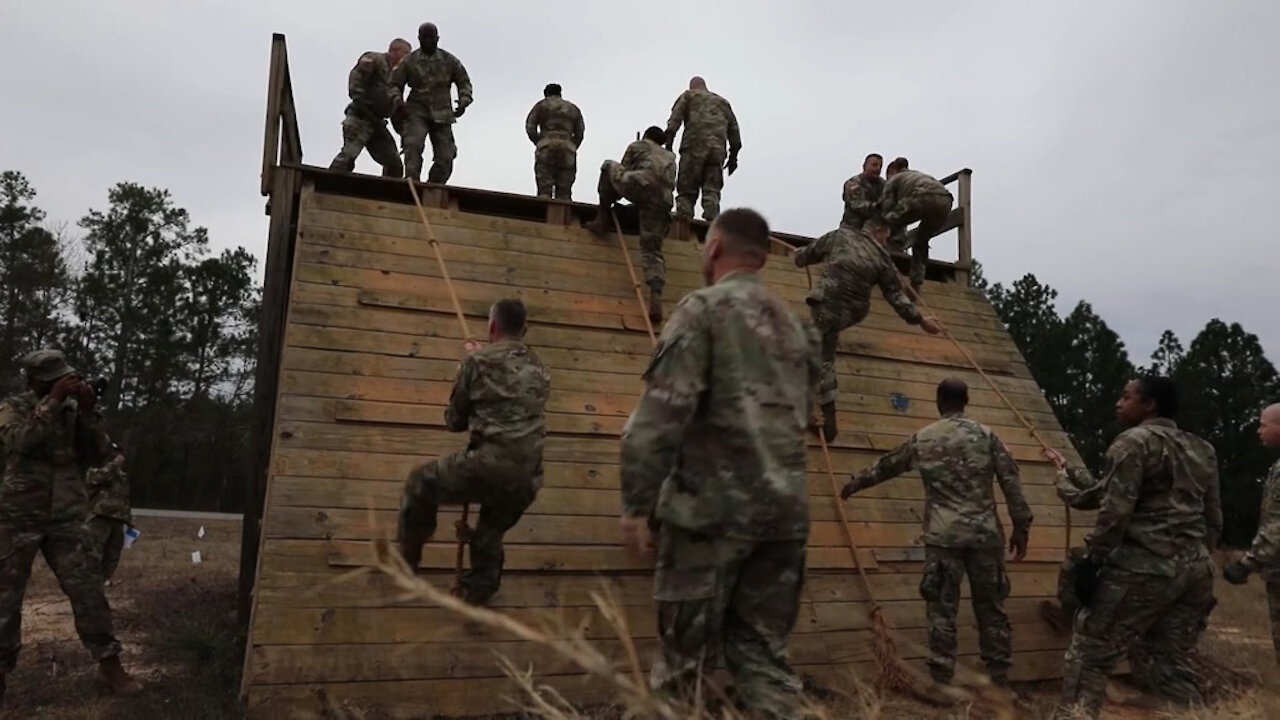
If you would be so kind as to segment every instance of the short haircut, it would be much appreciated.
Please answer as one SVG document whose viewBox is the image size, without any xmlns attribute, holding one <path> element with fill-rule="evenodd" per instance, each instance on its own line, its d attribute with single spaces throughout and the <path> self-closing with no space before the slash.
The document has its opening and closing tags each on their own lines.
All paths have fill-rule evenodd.
<svg viewBox="0 0 1280 720">
<path fill-rule="evenodd" d="M 544 97 L 558 96 L 562 94 L 562 87 L 556 83 L 550 83 L 544 87 Z"/>
<path fill-rule="evenodd" d="M 889 229 L 888 223 L 879 215 L 872 215 L 863 222 L 863 229 L 866 230 L 871 231 L 883 229 Z"/>
<path fill-rule="evenodd" d="M 892 170 L 904 170 L 909 168 L 908 160 L 904 157 L 900 156 L 893 160 L 889 165 L 887 169 Z"/>
<path fill-rule="evenodd" d="M 969 402 L 968 389 L 967 384 L 961 379 L 953 377 L 942 380 L 937 387 L 936 394 L 936 402 L 939 409 L 945 411 L 963 410 Z"/>
<path fill-rule="evenodd" d="M 873 158 L 883 160 L 883 156 L 877 153 L 869 153 L 864 159 L 864 166 L 868 162 Z"/>
<path fill-rule="evenodd" d="M 734 208 L 724 211 L 717 216 L 712 224 L 722 235 L 730 251 L 738 253 L 767 255 L 770 249 L 770 228 L 765 218 L 755 210 L 747 208 Z"/>
<path fill-rule="evenodd" d="M 1179 400 L 1176 384 L 1169 378 L 1156 375 L 1144 375 L 1135 379 L 1137 390 L 1143 400 L 1152 401 L 1156 407 L 1156 412 L 1159 417 L 1172 419 L 1177 416 L 1179 409 Z"/>
<path fill-rule="evenodd" d="M 505 298 L 496 302 L 492 307 L 491 312 L 499 333 L 504 336 L 518 336 L 524 331 L 527 319 L 527 313 L 525 305 L 520 299 L 510 298 Z"/>
<path fill-rule="evenodd" d="M 661 144 L 665 142 L 665 130 L 658 126 L 651 126 L 643 132 L 643 137 L 657 143 Z"/>
<path fill-rule="evenodd" d="M 407 48 L 412 49 L 411 43 L 407 40 L 403 38 L 396 38 L 389 44 L 389 48 L 397 45 L 401 45 Z"/>
</svg>

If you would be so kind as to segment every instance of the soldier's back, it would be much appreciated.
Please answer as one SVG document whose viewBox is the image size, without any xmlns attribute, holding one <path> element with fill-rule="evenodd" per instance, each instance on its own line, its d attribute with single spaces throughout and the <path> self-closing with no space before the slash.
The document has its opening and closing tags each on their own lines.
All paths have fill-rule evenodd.
<svg viewBox="0 0 1280 720">
<path fill-rule="evenodd" d="M 581 120 L 581 112 L 575 104 L 559 97 L 548 97 L 540 101 L 539 116 L 539 121 L 543 138 L 553 137 L 559 139 L 572 139 L 576 129 Z"/>
<path fill-rule="evenodd" d="M 949 195 L 950 193 L 940 181 L 930 175 L 914 170 L 906 169 L 897 172 L 894 176 L 886 180 L 884 188 L 886 193 L 893 192 L 898 197 L 904 197 L 914 195 Z"/>
<path fill-rule="evenodd" d="M 550 375 L 535 352 L 521 341 L 501 340 L 477 349 L 464 362 L 464 371 L 473 373 L 468 387 L 472 411 L 470 426 L 473 443 L 506 447 L 541 448 L 545 433 L 545 409 L 550 387 Z"/>
<path fill-rule="evenodd" d="M 685 91 L 688 103 L 686 125 L 681 145 L 682 149 L 688 144 L 707 144 L 723 146 L 727 141 L 732 110 L 728 101 L 719 95 L 704 89 L 692 89 Z"/>
<path fill-rule="evenodd" d="M 986 547 L 1001 546 L 1003 539 L 997 517 L 994 489 L 995 470 L 994 439 L 989 428 L 970 418 L 958 414 L 945 417 L 921 430 L 913 436 L 917 468 L 922 478 L 926 494 L 925 543 L 947 547 Z"/>
</svg>

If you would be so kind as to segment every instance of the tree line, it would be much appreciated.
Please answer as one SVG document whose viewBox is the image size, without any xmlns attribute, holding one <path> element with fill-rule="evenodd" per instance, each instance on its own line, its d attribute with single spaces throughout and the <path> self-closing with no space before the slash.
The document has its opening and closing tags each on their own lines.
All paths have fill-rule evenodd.
<svg viewBox="0 0 1280 720">
<path fill-rule="evenodd" d="M 1171 377 L 1179 386 L 1181 401 L 1179 425 L 1213 443 L 1218 455 L 1225 524 L 1223 543 L 1235 547 L 1247 547 L 1255 534 L 1262 489 L 1261 480 L 1273 458 L 1261 447 L 1256 434 L 1259 412 L 1267 405 L 1280 400 L 1280 378 L 1274 365 L 1267 359 L 1258 337 L 1237 324 L 1214 318 L 1185 346 L 1171 330 L 1164 331 L 1147 365 L 1134 364 L 1119 337 L 1086 301 L 1081 301 L 1064 317 L 1056 308 L 1057 291 L 1029 273 L 1008 286 L 988 283 L 978 266 L 972 283 L 986 294 L 1011 335 L 1056 416 L 1087 464 L 1096 472 L 1103 471 L 1106 449 L 1119 430 L 1112 409 L 1125 384 L 1137 374 L 1150 372 Z"/>
<path fill-rule="evenodd" d="M 58 347 L 86 379 L 104 378 L 108 388 L 98 402 L 114 439 L 123 447 L 135 505 L 239 512 L 243 505 L 243 479 L 248 468 L 248 425 L 252 395 L 260 289 L 254 278 L 256 259 L 242 247 L 212 254 L 206 229 L 192 224 L 188 211 L 176 206 L 168 191 L 123 181 L 108 190 L 106 208 L 89 210 L 78 222 L 79 232 L 74 238 L 68 228 L 48 225 L 34 189 L 21 172 L 0 173 L 0 389 L 7 393 L 24 389 L 17 362 L 24 353 L 43 347 Z"/>
</svg>

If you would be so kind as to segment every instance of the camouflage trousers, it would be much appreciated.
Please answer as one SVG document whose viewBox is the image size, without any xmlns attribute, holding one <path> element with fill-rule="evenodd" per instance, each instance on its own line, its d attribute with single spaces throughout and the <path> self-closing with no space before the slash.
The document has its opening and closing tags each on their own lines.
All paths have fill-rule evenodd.
<svg viewBox="0 0 1280 720">
<path fill-rule="evenodd" d="M 821 356 L 822 368 L 819 392 L 820 404 L 834 403 L 838 396 L 838 383 L 834 365 L 840 332 L 861 322 L 869 311 L 867 301 L 859 301 L 843 298 L 841 292 L 843 283 L 832 275 L 834 268 L 828 266 L 816 283 L 814 289 L 806 299 L 814 325 L 821 335 Z"/>
<path fill-rule="evenodd" d="M 702 199 L 703 219 L 709 222 L 719 215 L 721 193 L 724 183 L 724 166 L 727 156 L 724 146 L 711 146 L 692 149 L 681 148 L 676 186 L 677 195 L 675 203 L 675 210 L 677 217 L 692 218 L 694 214 L 694 204 L 701 192 Z"/>
<path fill-rule="evenodd" d="M 901 251 L 905 248 L 907 226 L 916 221 L 921 221 L 911 248 L 912 258 L 910 276 L 912 283 L 918 285 L 923 282 L 929 256 L 929 240 L 940 232 L 950 215 L 954 198 L 948 193 L 909 196 L 901 199 L 896 206 L 884 214 L 884 220 L 891 227 L 890 249 Z"/>
<path fill-rule="evenodd" d="M 1270 579 L 1265 580 L 1273 645 L 1276 655 L 1277 664 L 1280 665 L 1280 578 L 1274 580 Z"/>
<path fill-rule="evenodd" d="M 504 560 L 503 537 L 519 520 L 534 500 L 542 482 L 540 461 L 517 462 L 518 452 L 505 456 L 499 451 L 468 450 L 431 460 L 415 468 L 408 476 L 402 497 L 399 522 L 399 537 L 410 537 L 424 541 L 435 534 L 439 505 L 480 504 L 469 543 L 470 567 L 462 577 L 462 585 L 469 600 L 482 603 L 498 591 Z"/>
<path fill-rule="evenodd" d="M 571 141 L 561 138 L 543 138 L 537 145 L 535 152 L 534 171 L 538 197 L 553 197 L 557 199 L 570 200 L 572 196 L 572 187 L 576 178 L 576 162 L 577 150 Z"/>
<path fill-rule="evenodd" d="M 786 660 L 786 642 L 797 618 L 805 564 L 805 541 L 759 541 L 711 537 L 668 525 L 661 526 L 655 581 L 655 593 L 661 652 L 651 671 L 651 686 L 662 693 L 690 698 L 700 678 L 704 679 L 711 674 L 721 656 L 734 681 L 736 694 L 742 706 L 765 718 L 798 718 L 803 704 L 802 683 Z"/>
<path fill-rule="evenodd" d="M 86 522 L 86 527 L 90 535 L 92 546 L 99 563 L 99 570 L 104 580 L 110 580 L 118 566 L 122 551 L 126 525 L 123 521 L 108 517 L 97 515 Z"/>
<path fill-rule="evenodd" d="M 22 603 L 36 554 L 42 554 L 70 602 L 78 635 L 93 657 L 99 661 L 118 655 L 121 647 L 113 632 L 111 611 L 104 593 L 103 582 L 88 533 L 83 523 L 74 520 L 49 524 L 17 526 L 0 525 L 0 674 L 7 674 L 14 669 L 21 646 Z"/>
<path fill-rule="evenodd" d="M 1194 651 L 1214 601 L 1212 568 L 1208 560 L 1182 563 L 1174 577 L 1139 573 L 1107 564 L 1097 578 L 1089 604 L 1076 612 L 1073 638 L 1064 658 L 1062 698 L 1057 717 L 1070 717 L 1071 708 L 1078 705 L 1085 718 L 1098 718 L 1104 701 L 1107 678 L 1126 651 L 1142 684 L 1166 697 L 1184 703 L 1204 703 L 1197 672 L 1185 661 Z"/>
<path fill-rule="evenodd" d="M 665 262 L 662 250 L 663 242 L 669 230 L 670 220 L 670 208 L 649 184 L 648 173 L 636 171 L 624 171 L 619 163 L 611 160 L 604 162 L 598 187 L 602 209 L 610 206 L 622 199 L 627 199 L 635 206 L 638 214 L 638 238 L 645 283 L 652 289 L 661 291 L 665 285 Z"/>
<path fill-rule="evenodd" d="M 429 135 L 433 154 L 427 182 L 443 184 L 450 178 L 457 153 L 457 149 L 453 133 L 453 123 L 434 122 L 421 111 L 410 106 L 401 137 L 405 160 L 405 175 L 416 180 L 420 179 L 426 141 Z"/>
<path fill-rule="evenodd" d="M 396 142 L 388 128 L 385 120 L 371 118 L 348 112 L 342 124 L 343 147 L 331 162 L 329 169 L 349 173 L 353 171 L 358 157 L 362 150 L 367 150 L 372 158 L 383 168 L 383 177 L 403 178 L 403 169 Z"/>
<path fill-rule="evenodd" d="M 989 674 L 994 682 L 1005 683 L 1012 663 L 1011 626 L 1002 605 L 1010 593 L 1010 584 L 1004 567 L 1003 548 L 952 548 L 927 545 L 920 594 L 925 601 L 928 620 L 929 668 L 934 681 L 948 684 L 953 679 L 957 646 L 956 619 L 959 607 L 961 582 L 968 575 L 974 613 L 978 624 L 980 653 Z"/>
</svg>

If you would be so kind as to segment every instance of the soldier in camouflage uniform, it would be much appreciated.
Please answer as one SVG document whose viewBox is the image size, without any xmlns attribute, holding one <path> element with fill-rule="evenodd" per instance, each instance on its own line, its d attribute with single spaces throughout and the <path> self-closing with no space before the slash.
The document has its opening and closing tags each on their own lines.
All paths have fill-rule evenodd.
<svg viewBox="0 0 1280 720">
<path fill-rule="evenodd" d="M 947 223 L 954 199 L 943 184 L 931 176 L 909 169 L 907 158 L 898 157 L 886 169 L 887 180 L 884 184 L 879 205 L 880 213 L 891 230 L 891 248 L 901 251 L 905 245 L 906 227 L 913 222 L 920 221 L 912 247 L 911 282 L 918 292 L 924 281 L 929 251 L 929 241 Z"/>
<path fill-rule="evenodd" d="M 522 340 L 526 327 L 526 310 L 521 300 L 503 299 L 492 306 L 489 323 L 490 345 L 480 347 L 469 342 L 444 416 L 447 427 L 454 432 L 470 431 L 470 441 L 464 451 L 437 458 L 415 468 L 408 476 L 402 497 L 397 538 L 403 555 L 412 568 L 421 560 L 422 545 L 435 532 L 439 504 L 479 503 L 479 517 L 470 539 L 471 568 L 462 578 L 463 597 L 476 605 L 487 601 L 499 588 L 504 557 L 502 539 L 533 502 L 542 484 L 542 457 L 545 435 L 545 407 L 549 392 L 549 373 L 535 353 Z"/>
<path fill-rule="evenodd" d="M 94 549 L 100 560 L 100 569 L 104 580 L 110 581 L 118 565 L 123 545 L 125 529 L 132 522 L 128 479 L 123 468 L 125 457 L 113 443 L 111 460 L 103 466 L 89 470 L 86 476 L 89 504 L 89 516 L 86 522 L 93 544 Z"/>
<path fill-rule="evenodd" d="M 820 395 L 826 441 L 831 442 L 838 432 L 835 407 L 838 390 L 834 364 L 839 332 L 864 320 L 869 311 L 872 288 L 877 285 L 886 299 L 903 320 L 910 324 L 917 324 L 928 333 L 935 334 L 941 329 L 935 318 L 922 316 L 903 290 L 900 276 L 883 244 L 887 236 L 887 227 L 877 218 L 871 218 L 861 230 L 854 230 L 843 226 L 824 235 L 796 251 L 793 262 L 801 268 L 824 261 L 825 267 L 806 299 L 814 323 L 822 337 L 822 379 Z"/>
<path fill-rule="evenodd" d="M 577 105 L 562 98 L 562 87 L 552 82 L 544 88 L 544 99 L 535 104 L 526 118 L 526 134 L 536 147 L 534 169 L 538 196 L 570 201 L 576 174 L 576 160 L 577 150 L 584 138 L 585 128 L 583 116 Z"/>
<path fill-rule="evenodd" d="M 437 27 L 431 23 L 423 23 L 418 30 L 420 48 L 412 52 L 393 69 L 391 81 L 398 95 L 408 85 L 410 92 L 392 121 L 403 122 L 402 141 L 407 175 L 415 180 L 420 178 L 426 139 L 430 135 L 433 153 L 433 162 L 428 175 L 428 182 L 445 184 L 451 175 L 457 152 L 452 126 L 473 101 L 473 88 L 465 67 L 455 56 L 438 47 L 439 36 Z M 457 105 L 453 106 L 450 88 L 457 85 Z"/>
<path fill-rule="evenodd" d="M 1087 469 L 1071 467 L 1080 487 L 1099 487 L 1101 495 L 1095 528 L 1086 540 L 1086 558 L 1073 569 L 1073 584 L 1082 607 L 1076 614 L 1073 639 L 1065 657 L 1063 691 L 1057 717 L 1071 717 L 1075 705 L 1088 719 L 1100 716 L 1108 675 L 1126 651 L 1141 669 L 1137 676 L 1149 690 L 1179 702 L 1204 704 L 1199 677 L 1187 660 L 1192 656 L 1213 600 L 1213 567 L 1210 553 L 1223 529 L 1216 454 L 1211 444 L 1176 426 L 1177 393 L 1172 381 L 1158 377 L 1145 377 L 1129 382 L 1117 404 L 1117 418 L 1127 427 L 1108 448 L 1106 475 L 1090 483 Z"/>
<path fill-rule="evenodd" d="M 4 687 L 4 677 L 14 669 L 21 646 L 22 601 L 35 557 L 41 552 L 70 601 L 81 641 L 99 663 L 99 681 L 114 693 L 133 694 L 141 689 L 119 663 L 120 644 L 113 633 L 111 612 L 84 522 L 88 509 L 83 472 L 90 466 L 104 461 L 110 443 L 95 408 L 96 396 L 57 350 L 40 350 L 23 357 L 20 363 L 24 369 L 29 390 L 0 402 L 0 444 L 5 450 L 5 472 L 0 488 L 0 696 Z"/>
<path fill-rule="evenodd" d="M 411 48 L 405 39 L 394 39 L 385 53 L 365 52 L 348 75 L 348 93 L 351 101 L 346 108 L 342 127 L 344 145 L 331 163 L 330 169 L 348 173 L 352 172 L 360 152 L 367 149 L 371 157 L 382 166 L 384 177 L 399 178 L 403 176 L 403 168 L 395 140 L 387 128 L 386 120 L 398 109 L 401 100 L 399 90 L 391 84 L 392 71 Z"/>
<path fill-rule="evenodd" d="M 662 320 L 661 294 L 665 283 L 665 266 L 661 246 L 669 228 L 673 189 L 676 181 L 675 155 L 662 147 L 665 134 L 661 127 L 651 126 L 645 132 L 643 138 L 628 145 L 621 163 L 610 160 L 603 162 L 598 188 L 600 199 L 599 211 L 594 221 L 585 227 L 602 239 L 614 230 L 610 216 L 613 204 L 625 198 L 637 208 L 639 219 L 639 243 L 645 281 L 650 290 L 649 318 L 656 323 Z"/>
<path fill-rule="evenodd" d="M 1266 585 L 1273 643 L 1278 664 L 1280 664 L 1280 459 L 1270 467 L 1265 480 L 1257 533 L 1249 550 L 1242 559 L 1224 568 L 1223 577 L 1234 584 L 1244 584 L 1251 573 L 1256 571 L 1261 574 Z M 1262 411 L 1258 433 L 1262 444 L 1269 448 L 1280 448 L 1280 404 L 1274 404 Z"/>
<path fill-rule="evenodd" d="M 693 217 L 695 203 L 701 190 L 703 218 L 710 222 L 720 213 L 720 196 L 724 181 L 724 170 L 731 176 L 738 166 L 738 155 L 742 145 L 738 122 L 729 102 L 722 97 L 707 90 L 705 82 L 700 76 L 690 79 L 689 87 L 674 103 L 666 129 L 665 148 L 671 150 L 677 133 L 683 123 L 684 131 L 681 141 L 677 182 L 676 217 L 686 219 Z"/>
<path fill-rule="evenodd" d="M 957 641 L 955 623 L 962 579 L 968 575 L 974 612 L 978 623 L 980 652 L 993 682 L 1006 687 L 1012 659 L 1011 628 L 1002 604 L 1011 591 L 1004 564 L 1005 534 L 998 517 L 993 488 L 993 476 L 1002 489 L 1013 526 L 1007 545 L 1018 562 L 1025 557 L 1033 514 L 1023 495 L 1017 465 L 1000 439 L 987 427 L 963 415 L 968 401 L 968 386 L 960 379 L 947 379 L 937 387 L 937 407 L 942 419 L 924 428 L 868 468 L 854 475 L 841 491 L 841 499 L 914 469 L 919 471 L 926 493 L 924 517 L 925 568 L 919 591 L 926 604 L 929 623 L 929 667 L 934 681 L 946 684 L 953 679 Z"/>
<path fill-rule="evenodd" d="M 873 153 L 864 158 L 863 172 L 848 179 L 843 187 L 842 196 L 844 211 L 840 226 L 854 230 L 860 230 L 866 221 L 879 213 L 879 203 L 885 182 L 881 175 L 883 160 L 881 155 Z"/>
<path fill-rule="evenodd" d="M 721 652 L 743 706 L 769 719 L 802 717 L 801 682 L 786 661 L 786 639 L 797 618 L 809 528 L 805 435 L 820 371 L 817 333 L 765 287 L 758 276 L 770 252 L 769 228 L 763 217 L 748 209 L 730 209 L 712 223 L 703 252 L 703 273 L 708 286 L 687 295 L 673 312 L 644 375 L 645 389 L 623 432 L 621 453 L 622 525 L 624 543 L 635 552 L 653 552 L 652 523 L 659 526 L 655 588 L 661 654 L 652 669 L 651 685 L 668 694 L 687 695 L 712 672 Z"/>
</svg>

